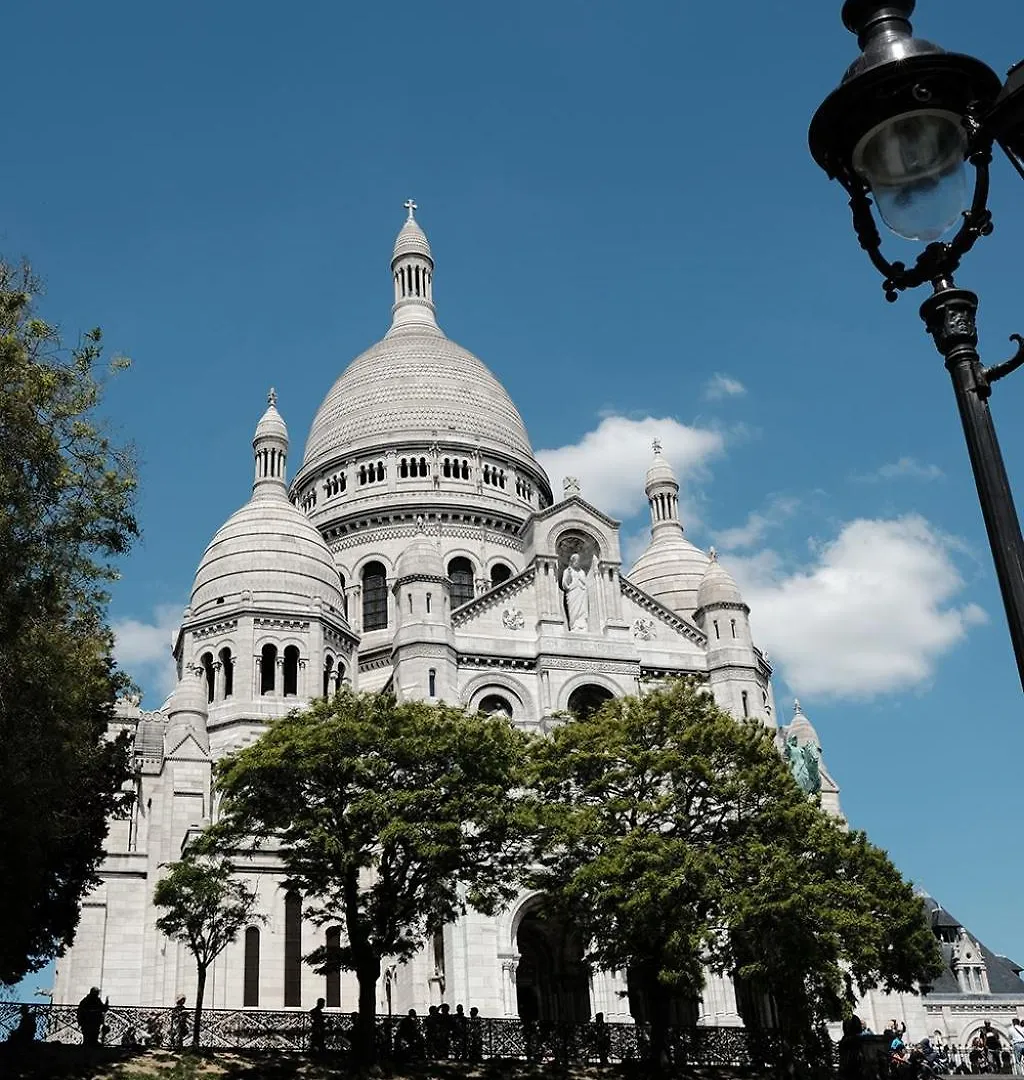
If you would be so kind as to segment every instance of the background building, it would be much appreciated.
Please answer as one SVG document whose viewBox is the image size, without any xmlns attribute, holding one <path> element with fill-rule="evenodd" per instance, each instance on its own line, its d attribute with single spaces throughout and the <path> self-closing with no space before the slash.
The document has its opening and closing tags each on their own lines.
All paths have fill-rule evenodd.
<svg viewBox="0 0 1024 1080">
<path fill-rule="evenodd" d="M 526 729 L 544 731 L 557 713 L 588 711 L 610 697 L 638 692 L 643 679 L 690 673 L 705 675 L 720 706 L 776 730 L 780 748 L 799 775 L 799 761 L 809 761 L 825 807 L 840 814 L 838 789 L 822 763 L 819 737 L 799 706 L 781 728 L 772 695 L 770 663 L 751 639 L 748 607 L 723 564 L 688 541 L 679 515 L 679 485 L 656 440 L 644 483 L 651 514 L 651 543 L 628 572 L 622 564 L 618 523 L 589 502 L 572 476 L 556 494 L 534 455 L 523 420 L 501 383 L 478 358 L 449 339 L 435 321 L 432 252 L 410 204 L 390 261 L 395 300 L 386 336 L 350 363 L 328 392 L 312 423 L 302 462 L 288 485 L 289 436 L 273 390 L 253 438 L 254 480 L 251 498 L 218 531 L 203 554 L 174 645 L 179 685 L 158 712 L 122 705 L 118 724 L 134 732 L 138 793 L 131 820 L 112 822 L 101 886 L 86 900 L 76 943 L 58 967 L 55 1001 L 75 1002 L 94 984 L 120 1004 L 166 1004 L 193 991 L 194 963 L 184 947 L 158 934 L 151 897 L 161 866 L 177 858 L 189 836 L 212 818 L 212 762 L 257 738 L 268 720 L 345 684 L 362 691 L 391 687 L 400 698 L 447 701 L 506 716 Z M 631 1018 L 624 974 L 586 971 L 573 930 L 541 919 L 534 897 L 525 896 L 495 919 L 471 913 L 444 929 L 408 964 L 386 969 L 380 985 L 380 1010 L 422 1009 L 442 1001 L 477 1006 L 483 1015 L 585 1020 L 599 1010 L 611 1021 Z M 268 921 L 247 929 L 212 969 L 206 999 L 214 1007 L 307 1008 L 324 995 L 329 1007 L 355 1008 L 355 975 L 317 976 L 300 958 L 341 928 L 315 928 L 303 918 L 301 896 L 284 891 L 282 870 L 271 853 L 256 853 L 244 869 Z M 957 972 L 976 972 L 948 989 L 959 1000 L 1005 990 L 1007 980 L 976 974 L 978 950 L 965 940 L 952 942 Z M 730 980 L 710 976 L 698 1013 L 703 1024 L 739 1024 L 735 990 Z M 922 1004 L 885 999 L 865 1006 L 922 1023 Z"/>
</svg>

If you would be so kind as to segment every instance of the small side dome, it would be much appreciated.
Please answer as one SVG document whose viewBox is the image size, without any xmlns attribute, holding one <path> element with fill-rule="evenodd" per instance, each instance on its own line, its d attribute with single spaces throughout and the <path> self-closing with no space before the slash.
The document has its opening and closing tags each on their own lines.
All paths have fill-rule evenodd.
<svg viewBox="0 0 1024 1080">
<path fill-rule="evenodd" d="M 708 565 L 708 556 L 680 533 L 660 536 L 649 545 L 627 574 L 627 579 L 679 615 L 690 615 L 698 605 L 698 591 Z"/>
<path fill-rule="evenodd" d="M 319 530 L 289 501 L 284 482 L 288 445 L 286 426 L 276 407 L 276 395 L 272 389 L 268 397 L 268 407 L 258 425 L 253 440 L 255 475 L 252 498 L 218 530 L 203 555 L 195 577 L 190 602 L 191 616 L 203 615 L 207 608 L 245 600 L 283 611 L 304 611 L 317 603 L 343 620 L 345 608 L 337 565 Z"/>
<path fill-rule="evenodd" d="M 443 561 L 437 544 L 425 534 L 422 518 L 417 520 L 418 533 L 407 547 L 403 550 L 396 563 L 395 576 L 397 582 L 406 579 L 442 578 L 446 577 Z"/>
<path fill-rule="evenodd" d="M 712 548 L 710 554 L 710 560 L 699 587 L 697 597 L 698 608 L 705 608 L 714 604 L 725 604 L 735 606 L 743 606 L 742 596 L 733 578 L 722 566 L 718 560 L 716 550 Z"/>
</svg>

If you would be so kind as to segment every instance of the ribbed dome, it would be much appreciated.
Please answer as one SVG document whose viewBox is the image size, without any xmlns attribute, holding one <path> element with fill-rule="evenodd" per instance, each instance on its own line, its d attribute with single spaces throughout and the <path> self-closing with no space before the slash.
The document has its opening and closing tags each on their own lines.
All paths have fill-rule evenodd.
<svg viewBox="0 0 1024 1080">
<path fill-rule="evenodd" d="M 305 448 L 303 469 L 359 444 L 457 436 L 533 455 L 522 418 L 501 383 L 477 357 L 445 337 L 438 328 L 416 325 L 393 330 L 389 335 L 354 360 L 331 388 L 315 416 Z"/>
<path fill-rule="evenodd" d="M 724 569 L 718 561 L 716 555 L 712 554 L 711 558 L 699 587 L 697 599 L 698 607 L 704 607 L 718 603 L 737 605 L 742 605 L 743 601 L 739 589 L 731 575 Z"/>
<path fill-rule="evenodd" d="M 317 528 L 283 496 L 255 498 L 233 514 L 215 535 L 203 556 L 195 577 L 190 604 L 193 616 L 222 597 L 226 604 L 244 592 L 251 593 L 253 602 L 265 604 L 279 610 L 306 608 L 317 599 L 340 618 L 344 609 L 339 573 L 332 556 Z"/>
<path fill-rule="evenodd" d="M 393 260 L 405 255 L 418 255 L 428 258 L 432 258 L 430 245 L 424 232 L 416 220 L 410 216 L 403 225 L 396 239 L 392 256 Z"/>
<path fill-rule="evenodd" d="M 709 562 L 709 557 L 679 532 L 654 539 L 626 576 L 630 581 L 678 614 L 692 614 L 698 605 L 697 594 Z"/>
<path fill-rule="evenodd" d="M 813 743 L 820 746 L 820 740 L 814 726 L 802 711 L 799 701 L 794 700 L 794 717 L 786 729 L 787 737 L 796 736 L 798 744 Z"/>
<path fill-rule="evenodd" d="M 254 436 L 254 441 L 267 438 L 288 440 L 287 429 L 283 418 L 276 408 L 276 394 L 272 389 L 268 398 L 270 402 L 268 407 L 258 423 Z"/>
</svg>

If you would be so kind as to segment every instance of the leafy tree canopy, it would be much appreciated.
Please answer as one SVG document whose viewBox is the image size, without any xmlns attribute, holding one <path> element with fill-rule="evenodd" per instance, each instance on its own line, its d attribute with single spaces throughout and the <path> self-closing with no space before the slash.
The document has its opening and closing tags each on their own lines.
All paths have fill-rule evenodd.
<svg viewBox="0 0 1024 1080">
<path fill-rule="evenodd" d="M 306 915 L 320 924 L 341 921 L 345 940 L 338 950 L 320 949 L 306 958 L 322 968 L 342 967 L 356 971 L 360 986 L 360 1012 L 364 1025 L 372 1021 L 382 957 L 409 958 L 426 936 L 469 907 L 488 913 L 514 894 L 526 851 L 526 829 L 520 788 L 526 738 L 506 721 L 443 705 L 397 701 L 391 694 L 343 692 L 278 720 L 255 744 L 220 762 L 217 781 L 224 798 L 216 835 L 273 840 L 293 885 L 307 898 Z"/>
<path fill-rule="evenodd" d="M 938 955 L 919 902 L 885 854 L 808 799 L 793 780 L 776 749 L 773 734 L 756 721 L 736 721 L 696 680 L 682 679 L 637 698 L 614 699 L 590 716 L 571 720 L 532 746 L 532 778 L 542 817 L 534 884 L 548 895 L 549 903 L 579 926 L 590 944 L 589 958 L 600 967 L 632 971 L 643 985 L 656 1032 L 666 1024 L 667 990 L 693 999 L 701 991 L 704 965 L 737 972 L 773 995 L 802 1038 L 851 998 L 854 986 L 911 989 L 935 975 Z"/>
<path fill-rule="evenodd" d="M 213 961 L 234 940 L 242 929 L 255 921 L 262 921 L 262 916 L 255 914 L 257 894 L 234 875 L 226 858 L 187 854 L 185 858 L 169 865 L 168 873 L 158 881 L 154 893 L 154 905 L 167 911 L 156 920 L 156 927 L 167 936 L 186 944 L 195 959 L 197 967 L 197 989 L 193 1027 L 193 1044 L 198 1046 L 207 972 Z"/>
<path fill-rule="evenodd" d="M 113 638 L 106 620 L 107 586 L 116 576 L 114 560 L 126 553 L 137 531 L 133 510 L 135 476 L 129 453 L 113 444 L 95 415 L 102 396 L 100 331 L 90 331 L 76 348 L 66 351 L 56 330 L 33 314 L 32 300 L 39 287 L 28 268 L 0 263 L 0 744 L 0 879 L 9 884 L 0 893 L 0 982 L 13 983 L 64 949 L 73 939 L 83 895 L 95 882 L 109 815 L 119 807 L 128 773 L 125 741 L 105 738 L 117 693 L 129 684 L 112 661 Z"/>
</svg>

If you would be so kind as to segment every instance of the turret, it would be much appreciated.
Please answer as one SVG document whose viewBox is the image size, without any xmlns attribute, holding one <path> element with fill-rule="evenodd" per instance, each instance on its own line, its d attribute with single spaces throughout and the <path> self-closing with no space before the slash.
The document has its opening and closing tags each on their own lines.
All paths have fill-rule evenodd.
<svg viewBox="0 0 1024 1080">
<path fill-rule="evenodd" d="M 418 517 L 416 535 L 397 560 L 393 587 L 397 627 L 393 643 L 392 658 L 395 688 L 399 698 L 413 699 L 457 701 L 457 656 L 450 616 L 450 581 L 446 573 L 437 543 L 426 535 L 424 519 Z"/>
<path fill-rule="evenodd" d="M 712 547 L 709 562 L 699 585 L 694 620 L 707 636 L 707 659 L 709 678 L 716 700 L 738 718 L 759 718 L 768 726 L 775 726 L 767 707 L 766 686 L 759 677 L 757 659 L 751 637 L 748 608 L 735 581 L 718 560 L 717 552 Z"/>
<path fill-rule="evenodd" d="M 437 327 L 432 291 L 434 264 L 429 243 L 425 234 L 413 215 L 417 205 L 410 199 L 404 203 L 409 215 L 396 239 L 391 264 L 394 287 L 393 323 L 389 335 L 402 327 Z"/>
</svg>

